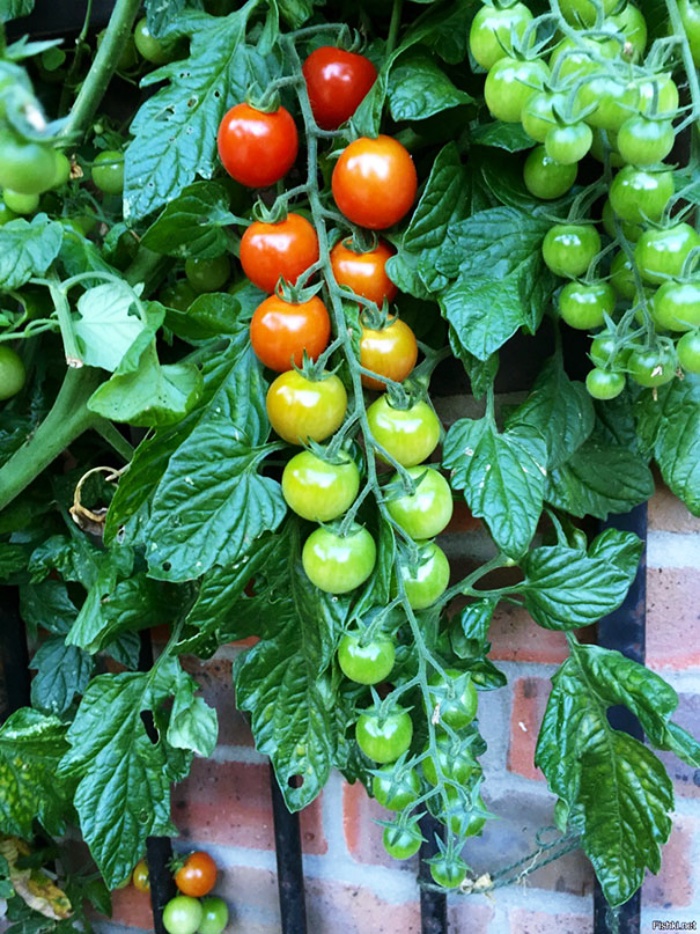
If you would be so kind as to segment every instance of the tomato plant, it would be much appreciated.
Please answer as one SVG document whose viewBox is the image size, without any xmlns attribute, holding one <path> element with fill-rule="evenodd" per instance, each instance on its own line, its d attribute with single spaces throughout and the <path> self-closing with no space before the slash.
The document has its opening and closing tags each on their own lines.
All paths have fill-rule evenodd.
<svg viewBox="0 0 700 934">
<path fill-rule="evenodd" d="M 455 886 L 472 863 L 469 840 L 499 807 L 480 764 L 489 734 L 504 728 L 498 703 L 476 719 L 476 694 L 504 686 L 515 671 L 489 653 L 492 631 L 514 607 L 566 646 L 532 749 L 554 799 L 563 840 L 582 843 L 613 907 L 632 897 L 671 831 L 672 794 L 657 748 L 696 758 L 695 741 L 672 720 L 673 692 L 646 668 L 577 634 L 620 608 L 635 576 L 641 543 L 607 519 L 648 501 L 658 476 L 692 513 L 699 512 L 700 313 L 698 309 L 696 156 L 700 110 L 695 2 L 657 4 L 648 26 L 639 8 L 611 1 L 368 4 L 118 0 L 100 37 L 92 20 L 65 41 L 13 40 L 32 2 L 5 3 L 0 60 L 0 574 L 29 626 L 26 704 L 0 725 L 0 773 L 14 777 L 11 792 L 0 783 L 0 838 L 28 844 L 17 857 L 38 865 L 37 844 L 60 868 L 63 839 L 87 849 L 107 889 L 125 884 L 150 838 L 172 834 L 171 814 L 193 794 L 192 765 L 216 754 L 218 694 L 191 673 L 222 649 L 232 663 L 237 705 L 290 810 L 311 805 L 335 769 L 395 813 L 383 839 L 388 852 L 404 858 L 421 843 L 416 821 L 428 812 L 445 831 L 431 868 L 439 885 Z M 226 926 L 226 905 L 181 895 L 165 908 L 166 928 L 213 933 Z M 612 731 L 605 711 L 622 700 L 635 713 L 644 710 L 645 746 Z M 54 922 L 24 903 L 20 886 L 8 899 L 8 919 L 28 929 Z M 151 661 L 141 642 L 165 621 L 169 630 Z M 526 872 L 543 861 L 536 839 Z M 75 926 L 89 929 L 74 894 Z"/>
<path fill-rule="evenodd" d="M 376 80 L 377 70 L 371 61 L 363 55 L 335 47 L 323 46 L 314 50 L 304 61 L 302 68 L 311 107 L 316 122 L 322 129 L 335 130 L 351 117 Z"/>
<path fill-rule="evenodd" d="M 243 185 L 253 188 L 265 188 L 282 179 L 289 171 L 296 160 L 298 149 L 298 132 L 293 118 L 283 106 L 269 113 L 258 110 L 245 103 L 234 105 L 224 116 L 218 129 L 217 142 L 219 157 L 228 174 Z"/>
<path fill-rule="evenodd" d="M 331 322 L 326 306 L 318 296 L 314 295 L 304 301 L 288 301 L 277 295 L 271 295 L 256 308 L 251 321 L 250 332 L 252 348 L 260 361 L 272 370 L 283 372 L 302 365 L 304 353 L 312 360 L 316 359 L 328 345 L 331 332 Z"/>
<path fill-rule="evenodd" d="M 240 260 L 244 272 L 254 285 L 266 292 L 272 293 L 280 278 L 294 285 L 299 277 L 303 273 L 319 259 L 318 238 L 313 227 L 304 216 L 290 212 L 284 220 L 273 222 L 255 221 L 246 228 L 240 242 Z"/>
<path fill-rule="evenodd" d="M 417 189 L 417 174 L 411 155 L 400 142 L 386 135 L 379 135 L 376 139 L 360 138 L 353 142 L 341 154 L 332 172 L 332 194 L 339 209 L 352 223 L 374 230 L 382 230 L 390 227 L 402 220 L 414 203 Z"/>
</svg>

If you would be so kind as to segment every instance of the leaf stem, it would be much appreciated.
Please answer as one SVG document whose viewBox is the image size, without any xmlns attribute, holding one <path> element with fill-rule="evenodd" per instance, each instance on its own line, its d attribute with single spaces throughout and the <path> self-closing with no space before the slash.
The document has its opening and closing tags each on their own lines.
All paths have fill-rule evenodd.
<svg viewBox="0 0 700 934">
<path fill-rule="evenodd" d="M 102 42 L 97 52 L 92 65 L 82 85 L 67 121 L 61 132 L 61 136 L 70 139 L 80 139 L 85 133 L 99 106 L 118 65 L 122 50 L 132 31 L 134 22 L 141 6 L 141 0 L 116 0 L 115 6 Z"/>
<path fill-rule="evenodd" d="M 403 8 L 403 0 L 394 0 L 392 9 L 392 13 L 387 40 L 386 51 L 386 56 L 391 56 L 397 44 L 400 25 Z"/>
</svg>

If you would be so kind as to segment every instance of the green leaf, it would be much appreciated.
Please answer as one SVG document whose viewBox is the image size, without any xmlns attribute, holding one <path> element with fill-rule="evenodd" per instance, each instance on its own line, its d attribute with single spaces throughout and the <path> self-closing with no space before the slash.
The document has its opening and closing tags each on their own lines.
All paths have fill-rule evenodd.
<svg viewBox="0 0 700 934">
<path fill-rule="evenodd" d="M 469 30 L 476 8 L 475 0 L 456 0 L 444 6 L 437 5 L 418 18 L 407 31 L 405 43 L 420 43 L 424 45 L 449 64 L 460 65 L 467 56 Z"/>
<path fill-rule="evenodd" d="M 542 508 L 546 468 L 546 450 L 544 441 L 537 431 L 527 426 L 522 426 L 500 433 L 491 419 L 487 417 L 480 420 L 463 419 L 456 422 L 448 431 L 443 448 L 443 464 L 452 471 L 451 484 L 454 489 L 464 491 L 466 501 L 474 515 L 484 519 L 499 548 L 512 557 L 519 557 L 526 550 L 534 535 Z"/>
<path fill-rule="evenodd" d="M 139 314 L 134 313 L 135 297 L 131 289 L 116 282 L 94 286 L 82 294 L 78 300 L 77 307 L 80 318 L 74 322 L 74 330 L 82 345 L 83 360 L 86 365 L 104 368 L 111 372 L 116 370 L 125 354 L 146 327 Z"/>
<path fill-rule="evenodd" d="M 511 208 L 505 207 L 483 211 L 452 227 L 436 263 L 436 269 L 455 281 L 442 292 L 439 299 L 443 313 L 452 326 L 454 338 L 467 351 L 482 361 L 498 349 L 522 326 L 533 332 L 538 326 L 552 288 L 551 276 L 544 265 L 541 254 L 541 242 L 552 221 Z"/>
<path fill-rule="evenodd" d="M 141 106 L 132 125 L 133 139 L 126 152 L 125 167 L 124 217 L 133 220 L 144 217 L 172 200 L 198 176 L 209 179 L 217 168 L 216 137 L 219 124 L 227 108 L 243 100 L 248 89 L 256 82 L 264 88 L 277 73 L 279 64 L 271 58 L 266 59 L 254 48 L 245 44 L 247 21 L 263 0 L 250 0 L 242 7 L 224 18 L 192 13 L 186 24 L 191 35 L 190 54 L 185 68 L 181 61 L 164 66 L 150 76 L 144 84 L 169 79 L 169 83 Z"/>
<path fill-rule="evenodd" d="M 318 795 L 329 776 L 338 742 L 335 693 L 332 688 L 329 668 L 346 619 L 347 600 L 328 597 L 310 584 L 300 566 L 298 539 L 290 549 L 289 560 L 290 576 L 281 579 L 276 595 L 268 593 L 249 602 L 257 607 L 260 641 L 236 660 L 235 675 L 237 706 L 249 712 L 257 750 L 271 757 L 282 793 L 290 810 L 295 811 L 305 807 Z M 298 787 L 289 780 L 300 775 L 303 781 Z"/>
<path fill-rule="evenodd" d="M 0 21 L 5 22 L 21 17 L 29 15 L 34 9 L 35 0 L 0 0 Z"/>
<path fill-rule="evenodd" d="M 518 425 L 527 425 L 537 430 L 546 442 L 548 470 L 559 466 L 570 458 L 581 446 L 592 433 L 595 422 L 595 412 L 591 398 L 582 383 L 571 381 L 565 373 L 560 357 L 552 357 L 544 365 L 527 399 L 507 418 L 506 425 L 509 429 Z"/>
<path fill-rule="evenodd" d="M 264 444 L 269 432 L 269 425 L 264 411 L 265 387 L 258 362 L 249 347 L 241 354 L 222 355 L 214 364 L 222 374 L 219 389 L 201 411 L 195 428 L 171 458 L 154 496 L 150 520 L 144 535 L 151 544 L 147 555 L 151 576 L 174 581 L 191 579 L 201 576 L 215 564 L 233 563 L 250 549 L 252 542 L 263 532 L 276 529 L 287 511 L 278 481 L 258 474 L 258 467 L 273 448 Z"/>
<path fill-rule="evenodd" d="M 59 223 L 52 221 L 43 213 L 35 216 L 31 222 L 21 219 L 11 221 L 0 228 L 0 287 L 6 291 L 18 288 L 26 283 L 31 277 L 44 275 L 58 255 L 63 237 L 63 228 Z"/>
<path fill-rule="evenodd" d="M 32 704 L 47 713 L 57 716 L 63 715 L 71 706 L 76 696 L 81 695 L 87 686 L 93 670 L 93 661 L 89 654 L 74 646 L 67 645 L 63 636 L 51 636 L 43 642 L 32 659 L 30 667 L 37 670 L 31 684 L 31 696 Z"/>
<path fill-rule="evenodd" d="M 207 705 L 203 698 L 196 696 L 199 686 L 193 678 L 181 670 L 172 708 L 167 734 L 168 744 L 174 748 L 189 750 L 202 757 L 210 757 L 216 747 L 218 736 L 218 720 L 216 711 Z"/>
<path fill-rule="evenodd" d="M 545 628 L 566 631 L 592 624 L 621 605 L 634 578 L 643 544 L 631 533 L 608 530 L 592 542 L 588 552 L 562 545 L 536 547 L 520 562 L 527 579 L 518 588 L 524 594 L 525 606 L 537 623 Z"/>
<path fill-rule="evenodd" d="M 550 471 L 544 498 L 548 503 L 578 517 L 589 515 L 604 519 L 611 514 L 621 514 L 648 500 L 654 492 L 654 480 L 646 461 L 638 454 L 626 448 L 606 443 L 595 437 L 587 441 L 564 463 Z"/>
<path fill-rule="evenodd" d="M 422 120 L 449 109 L 472 102 L 473 98 L 465 92 L 458 90 L 430 56 L 420 49 L 413 49 L 401 55 L 393 66 L 389 76 L 387 93 L 391 115 L 395 121 Z"/>
<path fill-rule="evenodd" d="M 67 224 L 63 229 L 63 237 L 58 258 L 66 278 L 89 272 L 103 272 L 117 275 L 115 269 L 106 262 L 96 244 Z"/>
<path fill-rule="evenodd" d="M 106 419 L 139 427 L 157 427 L 178 422 L 194 408 L 202 392 L 202 377 L 195 365 L 184 363 L 161 365 L 158 359 L 155 340 L 151 340 L 146 350 L 140 355 L 138 369 L 124 373 L 117 372 L 97 389 L 88 401 L 88 408 Z"/>
<path fill-rule="evenodd" d="M 181 668 L 175 660 L 164 657 L 151 672 L 99 676 L 90 682 L 67 736 L 71 748 L 61 762 L 60 775 L 73 777 L 79 781 L 74 800 L 84 838 L 108 886 L 113 888 L 125 880 L 144 851 L 147 836 L 175 834 L 170 818 L 170 784 L 184 778 L 189 768 L 191 754 L 169 747 L 159 728 L 159 712 L 178 688 Z M 160 735 L 153 741 L 149 736 L 141 713 L 150 711 Z"/>
<path fill-rule="evenodd" d="M 474 144 L 502 149 L 508 152 L 518 152 L 533 148 L 533 141 L 520 124 L 507 124 L 496 121 L 492 123 L 478 124 L 471 130 L 471 139 Z"/>
<path fill-rule="evenodd" d="M 16 544 L 4 543 L 0 543 L 0 580 L 7 581 L 11 580 L 19 573 L 26 569 L 27 562 L 27 551 L 24 546 Z"/>
<path fill-rule="evenodd" d="M 222 186 L 214 182 L 197 182 L 184 189 L 180 195 L 168 203 L 164 211 L 143 236 L 141 245 L 158 253 L 177 258 L 191 256 L 202 258 L 215 258 L 227 251 L 229 240 L 225 227 L 236 222 L 230 211 L 227 192 Z"/>
<path fill-rule="evenodd" d="M 181 19 L 186 8 L 201 9 L 202 5 L 201 0 L 156 0 L 147 0 L 146 5 L 148 28 L 156 36 L 168 35 Z"/>
<path fill-rule="evenodd" d="M 56 781 L 58 762 L 67 750 L 65 725 L 55 717 L 45 715 L 30 708 L 22 708 L 9 716 L 0 729 L 0 821 L 3 833 L 14 834 L 30 840 L 34 833 L 34 820 L 38 819 L 49 834 L 61 834 L 64 830 L 63 819 L 68 809 L 68 801 L 72 789 L 68 783 Z"/>
<path fill-rule="evenodd" d="M 651 453 L 658 464 L 664 480 L 669 487 L 686 505 L 694 515 L 700 515 L 700 377 L 687 373 L 683 380 L 675 379 L 664 386 L 642 392 L 637 402 L 636 413 L 639 434 L 647 450 Z"/>
<path fill-rule="evenodd" d="M 315 0 L 277 0 L 281 16 L 290 27 L 292 29 L 297 29 L 301 26 L 313 15 L 314 7 L 316 4 Z"/>
<path fill-rule="evenodd" d="M 206 293 L 198 296 L 184 313 L 169 308 L 166 315 L 166 326 L 179 337 L 192 342 L 198 342 L 222 335 L 230 335 L 240 331 L 242 319 L 250 317 L 250 313 L 263 299 L 263 293 L 251 286 L 250 291 L 255 293 L 253 309 L 249 309 L 249 296 L 240 291 L 236 295 L 225 293 Z"/>
<path fill-rule="evenodd" d="M 660 866 L 660 845 L 667 840 L 672 826 L 668 814 L 674 805 L 672 785 L 660 761 L 640 742 L 611 728 L 607 718 L 607 708 L 620 702 L 625 704 L 656 732 L 658 724 L 664 722 L 677 703 L 674 691 L 654 674 L 618 653 L 596 647 L 573 644 L 573 653 L 553 679 L 554 688 L 548 702 L 534 760 L 544 772 L 553 791 L 566 803 L 576 827 L 583 832 L 583 848 L 592 862 L 608 902 L 614 907 L 627 901 L 643 882 L 645 866 L 657 873 Z"/>
</svg>

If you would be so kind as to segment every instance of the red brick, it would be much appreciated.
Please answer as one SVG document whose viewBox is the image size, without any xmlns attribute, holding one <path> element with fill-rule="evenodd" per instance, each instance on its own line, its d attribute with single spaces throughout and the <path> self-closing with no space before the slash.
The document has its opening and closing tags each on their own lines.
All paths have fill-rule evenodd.
<svg viewBox="0 0 700 934">
<path fill-rule="evenodd" d="M 494 614 L 488 637 L 492 644 L 490 657 L 494 660 L 525 662 L 533 662 L 545 664 L 560 664 L 568 655 L 567 641 L 564 633 L 547 630 L 538 626 L 524 609 L 509 604 L 501 603 Z"/>
<path fill-rule="evenodd" d="M 382 844 L 383 828 L 376 820 L 392 820 L 393 814 L 379 805 L 374 799 L 370 798 L 360 781 L 353 784 L 343 783 L 343 827 L 346 845 L 352 858 L 361 863 L 369 863 L 416 872 L 417 858 L 404 861 L 393 860 L 386 852 Z"/>
<path fill-rule="evenodd" d="M 548 679 L 529 677 L 518 679 L 513 686 L 513 699 L 510 728 L 510 741 L 508 755 L 508 769 L 531 779 L 544 779 L 543 773 L 534 765 L 535 748 L 540 727 L 552 685 Z"/>
<path fill-rule="evenodd" d="M 195 759 L 190 776 L 174 789 L 172 797 L 173 820 L 183 837 L 202 842 L 265 849 L 274 849 L 274 841 L 269 768 L 266 764 L 254 764 L 238 762 L 217 762 L 210 759 Z M 326 852 L 327 845 L 322 828 L 320 799 L 316 799 L 300 816 L 303 850 L 308 853 L 321 854 Z"/>
<path fill-rule="evenodd" d="M 593 934 L 593 913 L 591 905 L 591 913 L 586 915 L 572 914 L 550 914 L 543 912 L 525 910 L 520 908 L 512 909 L 509 913 L 510 930 L 512 934 L 551 934 L 555 931 L 559 934 Z"/>
<path fill-rule="evenodd" d="M 202 660 L 192 656 L 182 657 L 183 667 L 197 680 L 201 687 L 203 697 L 207 704 L 217 710 L 219 722 L 219 731 L 218 744 L 251 747 L 254 743 L 249 724 L 245 717 L 235 706 L 235 694 L 232 678 L 232 661 L 225 658 L 217 658 Z"/>
<path fill-rule="evenodd" d="M 660 669 L 667 668 L 684 669 L 700 666 L 700 570 L 685 568 L 681 570 L 648 568 L 647 573 L 647 626 L 646 659 L 649 667 Z"/>
<path fill-rule="evenodd" d="M 230 914 L 230 926 L 232 930 L 253 934 L 279 934 L 281 927 L 278 886 L 276 874 L 273 870 L 239 865 L 221 870 L 215 890 L 216 894 L 228 903 Z"/>
<path fill-rule="evenodd" d="M 464 500 L 456 499 L 454 505 L 454 512 L 451 520 L 443 534 L 453 534 L 473 531 L 481 527 L 481 520 L 475 517 Z"/>
<path fill-rule="evenodd" d="M 152 931 L 154 924 L 150 898 L 149 894 L 140 892 L 131 885 L 112 893 L 112 922 L 140 930 Z"/>
<path fill-rule="evenodd" d="M 671 752 L 659 752 L 659 757 L 664 764 L 674 784 L 676 793 L 685 797 L 700 798 L 700 769 L 696 769 L 683 762 Z M 679 705 L 672 719 L 695 737 L 700 737 L 700 695 L 679 694 Z"/>
<path fill-rule="evenodd" d="M 648 523 L 651 530 L 667 531 L 683 533 L 700 533 L 700 518 L 692 515 L 682 501 L 673 494 L 662 484 L 658 484 L 656 492 L 649 502 L 648 511 Z"/>
<path fill-rule="evenodd" d="M 421 921 L 417 886 L 414 900 L 396 904 L 381 898 L 364 885 L 357 885 L 306 877 L 308 930 L 314 934 L 389 934 L 421 934 Z"/>
<path fill-rule="evenodd" d="M 692 854 L 693 840 L 700 832 L 700 821 L 675 815 L 673 831 L 668 842 L 662 849 L 662 863 L 660 872 L 656 876 L 648 874 L 643 886 L 642 899 L 645 906 L 652 906 L 660 908 L 672 909 L 693 905 L 693 865 Z"/>
</svg>

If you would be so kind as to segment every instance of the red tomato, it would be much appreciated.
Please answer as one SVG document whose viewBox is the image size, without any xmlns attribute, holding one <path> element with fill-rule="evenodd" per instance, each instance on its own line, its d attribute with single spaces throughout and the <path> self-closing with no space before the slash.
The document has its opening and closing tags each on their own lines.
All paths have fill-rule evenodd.
<svg viewBox="0 0 700 934">
<path fill-rule="evenodd" d="M 319 259 L 319 246 L 316 231 L 309 221 L 299 214 L 291 213 L 284 219 L 274 224 L 255 220 L 246 230 L 241 239 L 240 250 L 240 260 L 244 272 L 253 284 L 265 292 L 272 293 L 280 277 L 292 284 L 296 284 L 297 278 Z"/>
<path fill-rule="evenodd" d="M 339 157 L 332 174 L 332 192 L 338 208 L 351 222 L 370 229 L 386 229 L 397 223 L 407 214 L 414 202 L 418 183 L 416 170 L 411 155 L 399 141 L 385 135 L 380 135 L 375 139 L 362 137 L 349 144 Z"/>
<path fill-rule="evenodd" d="M 385 265 L 388 259 L 395 254 L 395 250 L 385 242 L 380 240 L 374 249 L 364 252 L 356 252 L 352 249 L 351 240 L 342 240 L 333 247 L 330 254 L 331 264 L 334 276 L 339 285 L 348 287 L 356 294 L 366 298 L 381 307 L 385 299 L 391 303 L 399 289 L 389 278 L 385 270 Z"/>
<path fill-rule="evenodd" d="M 363 327 L 360 339 L 360 364 L 368 370 L 397 382 L 402 382 L 411 372 L 415 366 L 418 354 L 418 347 L 414 333 L 408 325 L 398 318 L 393 317 L 387 326 L 379 330 Z M 374 378 L 363 373 L 361 377 L 362 384 L 367 388 L 381 390 L 387 388 L 384 380 Z"/>
<path fill-rule="evenodd" d="M 317 124 L 323 129 L 332 130 L 336 129 L 351 117 L 376 80 L 377 70 L 370 60 L 362 55 L 331 46 L 324 46 L 313 51 L 307 58 L 302 67 L 312 111 Z"/>
<path fill-rule="evenodd" d="M 318 296 L 312 296 L 309 300 L 297 303 L 287 302 L 275 294 L 268 297 L 256 309 L 251 320 L 250 333 L 252 347 L 256 355 L 264 365 L 277 372 L 284 372 L 302 364 L 304 349 L 310 358 L 315 360 L 328 345 L 331 332 L 331 322 L 326 306 Z"/>
<path fill-rule="evenodd" d="M 236 181 L 250 188 L 263 188 L 272 185 L 285 176 L 296 160 L 298 149 L 298 133 L 294 120 L 284 107 L 279 107 L 277 111 L 267 113 L 257 110 L 246 103 L 241 103 L 230 109 L 223 118 L 219 127 L 217 142 L 219 155 L 224 168 Z"/>
<path fill-rule="evenodd" d="M 174 875 L 174 880 L 177 887 L 184 895 L 199 898 L 210 893 L 216 884 L 217 872 L 217 867 L 215 862 L 209 854 L 203 851 L 195 851 L 187 856 L 184 862 Z"/>
</svg>

